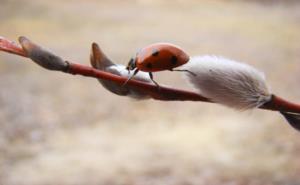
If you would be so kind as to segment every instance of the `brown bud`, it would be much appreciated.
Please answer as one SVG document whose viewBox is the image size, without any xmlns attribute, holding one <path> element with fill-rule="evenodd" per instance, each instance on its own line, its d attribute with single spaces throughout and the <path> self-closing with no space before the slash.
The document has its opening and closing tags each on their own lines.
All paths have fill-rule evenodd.
<svg viewBox="0 0 300 185">
<path fill-rule="evenodd" d="M 23 49 L 27 54 L 29 58 L 39 65 L 49 70 L 64 71 L 66 71 L 68 67 L 68 63 L 66 62 L 62 59 L 51 52 L 32 42 L 30 40 L 23 36 L 21 36 L 20 38 L 19 36 L 19 41 Z"/>
</svg>

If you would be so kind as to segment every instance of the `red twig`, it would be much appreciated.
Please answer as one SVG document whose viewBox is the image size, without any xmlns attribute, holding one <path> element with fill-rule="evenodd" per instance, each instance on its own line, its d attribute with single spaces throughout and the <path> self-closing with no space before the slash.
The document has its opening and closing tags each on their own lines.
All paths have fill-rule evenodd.
<svg viewBox="0 0 300 185">
<path fill-rule="evenodd" d="M 157 86 L 139 81 L 134 80 L 130 80 L 127 84 L 128 87 L 139 89 L 137 90 L 143 91 L 148 94 L 154 99 L 159 100 L 174 100 L 187 101 L 185 100 L 192 101 L 199 101 L 210 102 L 208 99 L 196 93 L 183 90 L 176 89 L 162 86 L 158 89 Z M 122 85 L 128 79 L 106 72 L 102 71 L 86 66 L 74 63 L 69 63 L 69 67 L 67 72 L 71 73 L 72 74 L 78 74 L 91 77 L 98 78 L 102 78 L 100 79 L 111 81 L 115 83 Z"/>
<path fill-rule="evenodd" d="M 25 57 L 27 57 L 27 55 L 23 50 L 23 49 L 18 46 L 18 45 L 13 42 L 6 39 L 0 36 L 0 50 L 13 54 Z"/>
<path fill-rule="evenodd" d="M 272 95 L 272 101 L 270 101 L 261 106 L 260 108 L 265 109 L 276 111 L 288 112 L 299 113 L 300 113 L 300 105 L 298 104 L 293 103 L 286 100 L 282 98 L 275 95 Z"/>
<path fill-rule="evenodd" d="M 48 60 L 48 58 L 54 59 L 58 57 L 50 53 L 35 45 L 25 38 L 21 38 L 20 41 L 25 40 L 23 45 L 23 49 L 14 43 L 4 38 L 0 37 L 0 50 L 25 57 L 28 57 L 43 67 L 48 69 L 61 71 L 72 74 L 77 74 L 90 77 L 97 78 L 109 81 L 113 83 L 122 84 L 127 80 L 126 78 L 103 71 L 79 64 L 69 62 L 61 61 L 59 57 L 59 61 L 53 65 L 51 60 L 47 61 L 40 61 L 43 60 Z M 130 80 L 127 85 L 131 88 L 137 89 L 146 93 L 154 99 L 158 100 L 171 101 L 177 100 L 184 101 L 195 101 L 212 102 L 208 98 L 204 97 L 197 93 L 168 87 L 162 86 L 158 90 L 157 86 L 153 85 L 152 84 L 134 80 Z M 289 112 L 300 113 L 300 105 L 289 102 L 277 96 L 273 95 L 271 101 L 258 108 L 270 110 Z M 43 54 L 42 57 L 38 56 L 39 52 Z M 29 44 L 29 46 L 24 48 L 25 44 Z M 50 57 L 43 58 L 45 55 Z M 56 68 L 57 64 L 60 66 Z"/>
</svg>

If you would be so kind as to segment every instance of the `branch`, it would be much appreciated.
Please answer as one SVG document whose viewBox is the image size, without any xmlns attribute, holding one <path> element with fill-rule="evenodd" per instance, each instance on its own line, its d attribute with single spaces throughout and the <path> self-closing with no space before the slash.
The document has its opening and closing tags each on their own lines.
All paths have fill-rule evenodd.
<svg viewBox="0 0 300 185">
<path fill-rule="evenodd" d="M 64 60 L 34 43 L 24 37 L 20 37 L 19 40 L 22 46 L 22 48 L 13 42 L 2 37 L 0 37 L 0 50 L 13 54 L 29 58 L 39 65 L 47 69 L 52 70 L 60 71 L 71 74 L 76 75 L 81 75 L 89 77 L 96 78 L 112 82 L 121 85 L 123 85 L 127 78 L 110 73 L 87 66 L 76 63 L 69 62 Z M 158 89 L 156 85 L 135 80 L 131 80 L 126 84 L 131 88 L 136 89 L 150 95 L 153 99 L 167 101 L 172 101 L 176 100 L 185 101 L 200 101 L 213 103 L 209 99 L 197 93 L 184 90 L 178 89 L 162 86 Z M 300 106 L 273 95 L 273 100 L 260 107 L 260 108 L 265 109 L 277 111 L 279 110 L 284 111 L 288 111 L 300 113 Z M 285 106 L 278 106 L 283 103 L 275 103 L 277 102 L 283 102 Z"/>
<path fill-rule="evenodd" d="M 134 80 L 130 80 L 127 84 L 130 88 L 136 89 L 144 92 L 151 96 L 153 99 L 160 100 L 169 101 L 173 100 L 188 101 L 199 101 L 210 102 L 208 99 L 196 93 L 178 89 L 171 88 L 163 86 L 161 86 L 158 90 L 157 86 L 147 83 Z M 78 64 L 69 62 L 69 66 L 67 72 L 73 74 L 77 74 L 90 77 L 99 78 L 104 80 L 111 81 L 120 85 L 123 85 L 127 79 L 127 78 L 122 77 L 106 72 L 98 70 L 95 69 L 90 67 Z"/>
<path fill-rule="evenodd" d="M 36 63 L 41 66 L 47 69 L 52 70 L 60 71 L 71 74 L 76 75 L 81 75 L 94 78 L 105 80 L 110 82 L 119 84 L 120 86 L 124 84 L 127 78 L 110 73 L 87 66 L 72 62 L 63 60 L 59 57 L 39 46 L 24 37 L 20 37 L 19 40 L 23 48 L 23 49 L 16 45 L 14 43 L 3 38 L 0 41 L 0 50 L 2 50 L 2 44 L 4 42 L 5 49 L 2 51 L 8 51 L 10 53 L 30 58 Z M 198 101 L 211 102 L 211 101 L 197 93 L 187 91 L 168 87 L 162 86 L 158 89 L 157 86 L 147 83 L 140 81 L 135 80 L 131 80 L 125 85 L 132 89 L 135 89 L 144 93 L 157 100 L 170 101 L 178 100 L 183 101 Z"/>
<path fill-rule="evenodd" d="M 23 50 L 23 49 L 18 46 L 18 45 L 11 41 L 0 36 L 0 51 L 2 51 L 17 55 L 25 57 L 28 57 L 26 53 Z"/>
<path fill-rule="evenodd" d="M 29 58 L 36 63 L 46 69 L 58 71 L 75 75 L 81 75 L 98 79 L 104 83 L 112 84 L 115 86 L 107 86 L 103 85 L 106 89 L 119 95 L 129 95 L 125 93 L 120 93 L 123 89 L 122 85 L 127 81 L 127 77 L 109 72 L 105 71 L 105 68 L 99 67 L 97 63 L 106 63 L 110 65 L 116 65 L 110 61 L 99 48 L 97 44 L 94 43 L 92 49 L 91 62 L 93 67 L 83 65 L 64 60 L 34 43 L 24 37 L 20 37 L 19 41 L 22 47 L 19 46 L 13 42 L 1 37 L 0 38 L 0 50 L 13 54 Z M 130 80 L 127 84 L 125 90 L 131 90 L 150 97 L 156 100 L 169 101 L 199 101 L 213 103 L 211 100 L 197 93 L 179 89 L 163 86 L 159 88 L 151 83 L 135 80 Z M 296 129 L 300 130 L 300 105 L 288 101 L 273 94 L 271 100 L 258 108 L 275 111 L 279 111 L 288 121 Z M 120 89 L 112 89 L 112 87 Z"/>
</svg>

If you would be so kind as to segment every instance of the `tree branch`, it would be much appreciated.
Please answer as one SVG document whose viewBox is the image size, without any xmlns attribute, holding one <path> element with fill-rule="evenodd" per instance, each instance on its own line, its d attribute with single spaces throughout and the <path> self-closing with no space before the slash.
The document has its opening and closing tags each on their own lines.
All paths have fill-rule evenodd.
<svg viewBox="0 0 300 185">
<path fill-rule="evenodd" d="M 121 86 L 127 79 L 127 78 L 104 71 L 100 70 L 87 66 L 63 60 L 59 57 L 37 45 L 30 41 L 24 37 L 20 37 L 19 40 L 22 46 L 22 48 L 13 42 L 6 39 L 0 36 L 0 50 L 13 54 L 29 58 L 39 65 L 47 69 L 59 71 L 75 75 L 81 75 L 104 80 L 113 83 L 117 84 Z M 126 84 L 129 88 L 140 91 L 148 95 L 152 98 L 156 100 L 169 101 L 198 101 L 214 103 L 206 97 L 204 97 L 197 93 L 179 89 L 164 86 L 160 86 L 159 89 L 153 84 L 135 80 L 131 80 Z M 271 101 L 258 108 L 276 111 L 287 112 L 300 113 L 300 105 L 287 101 L 277 96 L 273 95 Z"/>
</svg>

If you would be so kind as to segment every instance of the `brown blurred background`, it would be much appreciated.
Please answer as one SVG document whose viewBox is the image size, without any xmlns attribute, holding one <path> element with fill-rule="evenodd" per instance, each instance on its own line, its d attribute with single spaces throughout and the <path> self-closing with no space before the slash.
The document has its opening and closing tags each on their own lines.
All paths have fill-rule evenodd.
<svg viewBox="0 0 300 185">
<path fill-rule="evenodd" d="M 208 185 L 300 185 L 300 133 L 292 129 L 278 113 L 258 110 L 242 113 L 215 104 L 186 102 L 135 101 L 125 97 L 119 97 L 108 92 L 94 79 L 47 71 L 21 57 L 0 53 L 0 185 L 79 185 L 83 184 L 98 185 Z M 10 39 L 16 40 L 18 36 L 23 35 L 48 48 L 66 59 L 89 65 L 89 51 L 92 42 L 97 42 L 112 60 L 124 65 L 136 50 L 151 43 L 163 41 L 174 43 L 182 47 L 192 56 L 207 54 L 220 55 L 247 63 L 265 72 L 268 83 L 274 93 L 296 102 L 300 103 L 300 4 L 295 1 L 253 1 L 225 0 L 221 1 L 173 0 L 130 0 L 94 1 L 74 0 L 68 1 L 0 0 L 0 35 Z M 159 83 L 192 90 L 179 73 L 162 72 L 154 75 Z"/>
</svg>

